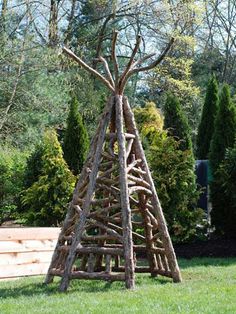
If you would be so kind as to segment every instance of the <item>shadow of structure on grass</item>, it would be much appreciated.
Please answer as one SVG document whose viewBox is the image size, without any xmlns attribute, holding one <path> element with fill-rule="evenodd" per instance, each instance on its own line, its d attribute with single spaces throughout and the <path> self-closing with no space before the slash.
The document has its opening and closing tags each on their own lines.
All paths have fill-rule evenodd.
<svg viewBox="0 0 236 314">
<path fill-rule="evenodd" d="M 51 284 L 47 285 L 40 282 L 33 282 L 33 278 L 30 278 L 30 283 L 27 282 L 27 279 L 24 279 L 17 281 L 15 286 L 13 281 L 9 282 L 9 288 L 6 282 L 6 288 L 1 286 L 0 291 L 0 300 L 10 298 L 27 297 L 41 295 L 49 296 L 52 295 L 57 295 L 61 294 L 58 289 L 59 284 L 58 280 Z M 121 291 L 126 289 L 124 282 L 108 282 L 93 280 L 72 280 L 69 289 L 67 293 L 71 294 L 74 293 L 87 293 L 117 291 Z M 136 286 L 137 288 L 143 285 L 161 285 L 171 283 L 171 279 L 163 277 L 152 278 L 149 274 L 138 274 L 136 277 Z M 37 277 L 37 281 L 39 280 Z"/>
</svg>

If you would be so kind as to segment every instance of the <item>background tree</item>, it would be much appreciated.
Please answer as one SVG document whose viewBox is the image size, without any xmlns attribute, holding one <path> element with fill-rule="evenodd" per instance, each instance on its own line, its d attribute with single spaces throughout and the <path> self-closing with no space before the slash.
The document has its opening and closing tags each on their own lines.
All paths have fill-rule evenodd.
<svg viewBox="0 0 236 314">
<path fill-rule="evenodd" d="M 68 201 L 70 200 L 74 187 L 75 181 L 75 177 L 72 175 L 65 162 L 62 155 L 62 150 L 57 138 L 56 132 L 50 130 L 45 133 L 43 141 L 42 168 L 39 176 L 36 182 L 35 182 L 27 189 L 23 192 L 22 201 L 27 211 L 25 215 L 28 224 L 42 226 L 57 226 L 63 220 Z"/>
<path fill-rule="evenodd" d="M 20 217 L 17 210 L 18 204 L 18 197 L 24 186 L 24 173 L 26 165 L 26 160 L 27 154 L 16 149 L 4 147 L 0 147 L 0 225 L 6 220 L 19 219 Z"/>
<path fill-rule="evenodd" d="M 215 76 L 213 75 L 210 80 L 209 80 L 204 104 L 202 112 L 201 119 L 198 129 L 197 144 L 197 158 L 200 159 L 208 159 L 208 155 L 210 147 L 211 140 L 214 132 L 214 126 L 218 108 L 218 85 Z"/>
<path fill-rule="evenodd" d="M 67 121 L 67 125 L 65 133 L 63 147 L 64 157 L 69 167 L 73 174 L 78 175 L 80 172 L 84 163 L 86 157 L 87 151 L 89 144 L 88 134 L 82 120 L 79 110 L 78 100 L 73 96 L 70 106 L 70 110 Z"/>
<path fill-rule="evenodd" d="M 225 154 L 227 148 L 233 147 L 236 134 L 236 111 L 235 104 L 232 103 L 230 95 L 230 90 L 228 85 L 224 85 L 221 92 L 219 102 L 219 107 L 215 122 L 215 129 L 213 134 L 211 143 L 210 148 L 210 152 L 209 156 L 211 168 L 212 168 L 213 174 L 216 172 L 219 165 L 224 158 Z"/>
<path fill-rule="evenodd" d="M 169 135 L 173 136 L 178 141 L 180 141 L 179 148 L 182 150 L 191 150 L 192 148 L 192 144 L 189 125 L 188 124 L 187 118 L 181 108 L 180 102 L 176 96 L 169 94 L 168 93 L 167 98 L 164 107 L 164 128 L 167 129 Z"/>
</svg>

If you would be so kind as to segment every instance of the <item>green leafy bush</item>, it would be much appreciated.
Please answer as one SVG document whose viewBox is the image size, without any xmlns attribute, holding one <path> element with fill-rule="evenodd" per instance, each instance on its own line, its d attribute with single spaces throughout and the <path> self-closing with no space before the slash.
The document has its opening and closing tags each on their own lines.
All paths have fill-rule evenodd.
<svg viewBox="0 0 236 314">
<path fill-rule="evenodd" d="M 44 137 L 42 144 L 42 160 L 41 158 L 42 165 L 37 181 L 33 183 L 30 187 L 23 192 L 22 200 L 23 204 L 27 210 L 26 217 L 28 224 L 42 226 L 57 226 L 63 220 L 67 204 L 72 194 L 75 182 L 75 177 L 72 175 L 65 162 L 62 155 L 62 150 L 57 138 L 55 131 L 46 131 Z"/>
<path fill-rule="evenodd" d="M 228 150 L 227 150 L 225 158 L 220 165 L 218 169 L 215 174 L 214 180 L 211 185 L 213 210 L 212 211 L 212 223 L 215 227 L 218 234 L 222 234 L 226 236 L 232 237 L 236 237 L 236 142 L 234 147 Z"/>
<path fill-rule="evenodd" d="M 1 147 L 0 152 L 0 224 L 6 220 L 9 219 L 17 218 L 18 204 L 18 200 L 19 194 L 23 187 L 23 182 L 24 174 L 26 159 L 26 153 L 22 153 L 22 152 L 18 150 Z"/>
</svg>

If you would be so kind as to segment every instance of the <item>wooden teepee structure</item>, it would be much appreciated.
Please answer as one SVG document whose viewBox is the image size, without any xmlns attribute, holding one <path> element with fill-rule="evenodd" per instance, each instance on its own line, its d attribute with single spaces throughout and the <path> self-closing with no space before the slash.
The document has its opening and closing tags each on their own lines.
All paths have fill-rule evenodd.
<svg viewBox="0 0 236 314">
<path fill-rule="evenodd" d="M 141 37 L 137 38 L 136 44 L 124 72 L 119 76 L 119 68 L 115 51 L 117 35 L 114 31 L 111 56 L 114 70 L 114 79 L 104 58 L 100 57 L 99 61 L 103 63 L 107 78 L 87 65 L 69 49 L 63 48 L 64 52 L 83 67 L 100 79 L 111 90 L 112 95 L 108 100 L 90 148 L 89 153 L 73 195 L 52 259 L 45 282 L 50 283 L 55 276 L 62 276 L 60 290 L 65 292 L 71 279 L 101 279 L 111 281 L 121 280 L 126 282 L 126 288 L 134 288 L 134 272 L 150 272 L 152 276 L 161 275 L 173 278 L 173 282 L 181 282 L 181 277 L 176 258 L 161 207 L 144 153 L 132 112 L 127 99 L 123 94 L 124 89 L 128 79 L 134 73 L 151 69 L 160 63 L 172 45 L 173 38 L 169 43 L 163 53 L 153 62 L 146 66 L 141 65 L 154 55 L 148 55 L 139 60 L 135 61 L 135 57 L 140 45 Z M 148 266 L 138 265 L 139 255 L 147 254 Z"/>
</svg>

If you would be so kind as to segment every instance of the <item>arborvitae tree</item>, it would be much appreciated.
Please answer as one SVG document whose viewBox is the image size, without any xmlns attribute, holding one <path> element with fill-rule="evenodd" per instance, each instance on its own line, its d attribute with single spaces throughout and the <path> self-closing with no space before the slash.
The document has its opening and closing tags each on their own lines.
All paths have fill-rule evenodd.
<svg viewBox="0 0 236 314">
<path fill-rule="evenodd" d="M 46 226 L 58 225 L 63 220 L 68 201 L 69 201 L 73 191 L 75 182 L 75 178 L 71 173 L 66 163 L 63 158 L 62 150 L 55 131 L 47 131 L 45 134 L 42 145 L 41 167 L 37 181 L 33 183 L 30 187 L 23 192 L 22 200 L 23 204 L 27 209 L 26 218 L 29 224 L 33 225 Z"/>
<path fill-rule="evenodd" d="M 226 150 L 228 148 L 233 147 L 236 134 L 236 113 L 235 104 L 232 103 L 230 96 L 230 91 L 229 86 L 225 84 L 220 95 L 219 103 L 219 107 L 215 122 L 215 129 L 212 138 L 209 157 L 212 170 L 214 177 L 214 173 L 217 169 L 221 161 L 224 159 Z"/>
<path fill-rule="evenodd" d="M 81 171 L 84 162 L 86 157 L 87 150 L 89 145 L 89 141 L 87 131 L 84 125 L 80 114 L 78 110 L 78 103 L 77 98 L 73 97 L 71 102 L 69 115 L 67 121 L 67 127 L 65 133 L 63 148 L 64 153 L 64 157 L 71 171 L 76 175 Z"/>
<path fill-rule="evenodd" d="M 173 95 L 169 94 L 168 93 L 164 109 L 164 128 L 168 130 L 168 135 L 175 137 L 177 141 L 180 141 L 179 149 L 183 150 L 191 150 L 192 148 L 192 144 L 189 125 L 188 126 L 188 121 L 182 109 L 179 101 L 177 97 Z"/>
<path fill-rule="evenodd" d="M 218 84 L 216 79 L 214 75 L 213 75 L 209 81 L 208 84 L 205 100 L 202 112 L 201 119 L 198 130 L 197 141 L 197 158 L 200 159 L 208 159 L 208 155 L 212 138 L 214 131 L 214 127 L 215 119 L 217 114 L 218 106 Z"/>
<path fill-rule="evenodd" d="M 225 236 L 232 237 L 236 237 L 236 173 L 236 141 L 234 147 L 226 151 L 225 158 L 220 165 L 218 169 L 215 174 L 214 181 L 211 187 L 212 204 L 213 208 L 211 217 L 212 219 L 212 223 L 215 227 L 217 233 Z"/>
</svg>

